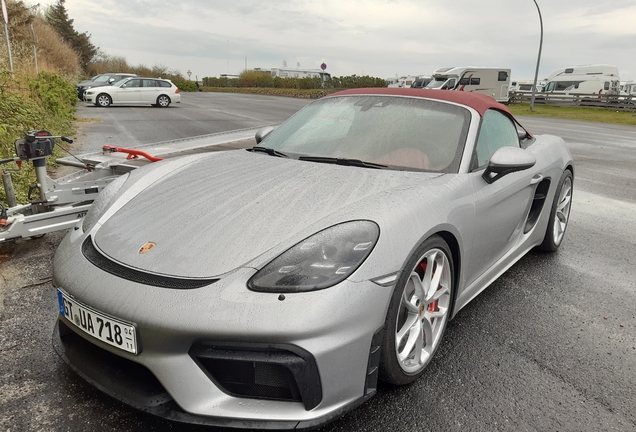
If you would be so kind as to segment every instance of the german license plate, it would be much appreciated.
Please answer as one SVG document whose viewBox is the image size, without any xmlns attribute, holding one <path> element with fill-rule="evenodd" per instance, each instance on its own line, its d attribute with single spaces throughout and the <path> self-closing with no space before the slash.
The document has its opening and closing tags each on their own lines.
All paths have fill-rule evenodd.
<svg viewBox="0 0 636 432">
<path fill-rule="evenodd" d="M 134 354 L 138 353 L 136 337 L 136 330 L 133 324 L 109 316 L 83 304 L 70 297 L 69 295 L 58 289 L 58 299 L 60 314 L 68 319 L 68 321 L 80 330 L 94 337 L 107 344 Z"/>
</svg>

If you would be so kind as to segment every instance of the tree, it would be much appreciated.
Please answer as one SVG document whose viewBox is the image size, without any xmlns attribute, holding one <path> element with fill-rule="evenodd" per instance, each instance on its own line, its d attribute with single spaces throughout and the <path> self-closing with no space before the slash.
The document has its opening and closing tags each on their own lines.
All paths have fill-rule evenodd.
<svg viewBox="0 0 636 432">
<path fill-rule="evenodd" d="M 49 7 L 45 15 L 46 20 L 71 47 L 76 51 L 80 58 L 80 65 L 84 71 L 98 53 L 98 47 L 95 47 L 90 41 L 90 36 L 87 32 L 81 33 L 77 32 L 73 26 L 74 20 L 69 18 L 65 5 L 65 0 L 56 0 L 58 1 Z"/>
</svg>

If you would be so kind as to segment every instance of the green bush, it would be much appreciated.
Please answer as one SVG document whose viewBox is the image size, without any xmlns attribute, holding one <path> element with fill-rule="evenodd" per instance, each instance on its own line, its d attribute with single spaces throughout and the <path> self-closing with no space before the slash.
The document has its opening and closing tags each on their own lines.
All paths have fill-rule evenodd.
<svg viewBox="0 0 636 432">
<path fill-rule="evenodd" d="M 77 95 L 73 85 L 56 74 L 46 72 L 42 72 L 35 78 L 30 78 L 17 75 L 14 79 L 9 71 L 0 71 L 0 159 L 6 159 L 15 157 L 15 140 L 23 138 L 29 130 L 46 129 L 54 135 L 66 135 L 72 133 L 72 120 L 74 120 L 75 106 Z M 32 163 L 24 163 L 19 171 L 12 172 L 12 177 L 18 201 L 26 204 L 29 184 L 35 183 L 35 177 Z M 0 170 L 12 170 L 18 167 L 13 163 L 0 165 Z M 0 202 L 6 203 L 4 188 L 0 188 Z M 54 165 L 53 158 L 48 158 L 48 165 Z"/>
<path fill-rule="evenodd" d="M 238 88 L 253 88 L 298 89 L 310 90 L 311 89 L 334 89 L 355 88 L 378 87 L 387 87 L 387 82 L 383 79 L 367 76 L 355 76 L 333 77 L 327 80 L 323 83 L 319 77 L 292 78 L 288 77 L 272 77 L 270 72 L 262 71 L 245 71 L 237 78 L 227 78 L 203 77 L 202 82 L 203 86 L 207 87 Z"/>
<path fill-rule="evenodd" d="M 194 81 L 185 80 L 179 79 L 173 79 L 172 82 L 178 87 L 180 91 L 189 92 L 194 92 L 198 91 L 198 89 Z"/>
<path fill-rule="evenodd" d="M 58 74 L 47 72 L 40 72 L 37 77 L 28 79 L 32 99 L 39 102 L 47 115 L 51 117 L 70 120 L 74 119 L 74 115 L 76 110 L 77 92 L 73 84 L 65 80 Z"/>
</svg>

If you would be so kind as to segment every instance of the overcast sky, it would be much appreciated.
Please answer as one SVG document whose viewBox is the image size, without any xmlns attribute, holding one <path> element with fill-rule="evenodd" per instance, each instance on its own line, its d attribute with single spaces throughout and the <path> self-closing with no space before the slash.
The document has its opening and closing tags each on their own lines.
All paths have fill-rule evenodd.
<svg viewBox="0 0 636 432">
<path fill-rule="evenodd" d="M 437 68 L 447 66 L 491 66 L 512 68 L 512 79 L 533 78 L 540 40 L 539 16 L 533 0 L 464 0 L 444 1 L 422 0 L 256 0 L 66 0 L 66 7 L 77 31 L 90 33 L 92 42 L 109 55 L 124 56 L 130 64 L 161 65 L 183 72 L 192 71 L 192 79 L 239 73 L 247 67 L 268 69 L 284 65 L 317 68 L 324 62 L 332 75 L 369 75 L 383 78 L 408 75 L 430 74 Z M 544 77 L 557 68 L 586 64 L 607 64 L 617 66 L 622 80 L 636 80 L 636 0 L 537 0 L 543 16 L 544 35 L 539 77 Z"/>
</svg>

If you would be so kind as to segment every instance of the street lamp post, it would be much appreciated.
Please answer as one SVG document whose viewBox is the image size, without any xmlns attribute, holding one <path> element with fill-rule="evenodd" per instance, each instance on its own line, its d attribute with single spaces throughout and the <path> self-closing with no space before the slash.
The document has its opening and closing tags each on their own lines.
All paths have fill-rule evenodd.
<svg viewBox="0 0 636 432">
<path fill-rule="evenodd" d="M 538 74 L 541 56 L 543 36 L 543 26 L 541 12 L 538 4 L 536 0 L 533 0 L 537 8 L 539 16 L 540 22 L 541 33 L 540 34 L 540 42 L 536 67 L 534 78 L 534 82 L 533 86 L 530 107 L 530 111 L 532 111 L 534 106 L 535 96 L 537 86 Z"/>
</svg>

